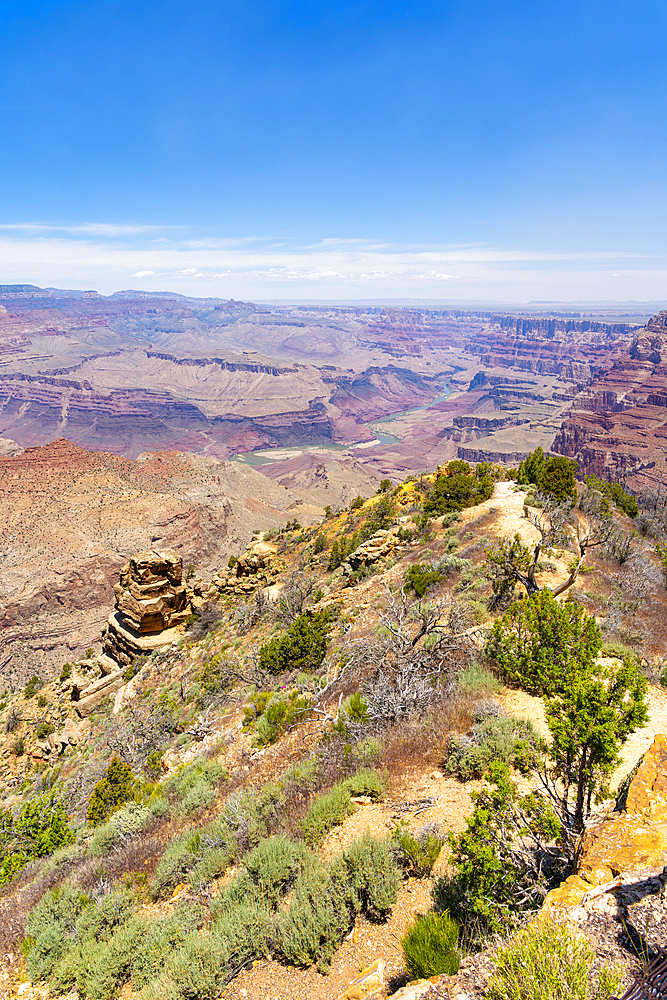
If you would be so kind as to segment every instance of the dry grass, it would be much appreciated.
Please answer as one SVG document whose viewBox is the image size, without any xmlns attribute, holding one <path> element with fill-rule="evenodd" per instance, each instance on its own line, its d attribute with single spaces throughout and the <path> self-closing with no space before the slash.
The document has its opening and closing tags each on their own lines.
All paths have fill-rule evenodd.
<svg viewBox="0 0 667 1000">
<path fill-rule="evenodd" d="M 395 724 L 383 734 L 382 762 L 392 777 L 400 777 L 407 769 L 431 769 L 442 765 L 445 744 L 450 733 L 464 733 L 472 726 L 474 705 L 478 698 L 473 694 L 456 690 L 444 691 L 439 699 L 432 704 L 425 715 Z"/>
</svg>

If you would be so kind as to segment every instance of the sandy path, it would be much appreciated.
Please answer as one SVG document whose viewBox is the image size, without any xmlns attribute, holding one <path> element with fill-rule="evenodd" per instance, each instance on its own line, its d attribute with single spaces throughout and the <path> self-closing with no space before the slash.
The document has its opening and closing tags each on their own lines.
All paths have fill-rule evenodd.
<svg viewBox="0 0 667 1000">
<path fill-rule="evenodd" d="M 612 786 L 617 786 L 634 767 L 649 747 L 658 733 L 667 733 L 667 690 L 651 685 L 648 690 L 646 699 L 649 712 L 649 719 L 646 725 L 630 736 L 621 750 L 621 763 L 614 775 Z M 545 736 L 549 736 L 542 699 L 530 695 L 520 690 L 512 690 L 505 693 L 500 700 L 504 708 L 512 714 L 531 720 L 538 731 Z"/>
</svg>

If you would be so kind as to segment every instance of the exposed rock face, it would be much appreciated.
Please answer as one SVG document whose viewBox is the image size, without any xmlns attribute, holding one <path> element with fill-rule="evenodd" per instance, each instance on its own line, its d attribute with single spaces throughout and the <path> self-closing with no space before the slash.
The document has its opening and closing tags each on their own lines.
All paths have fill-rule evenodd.
<svg viewBox="0 0 667 1000">
<path fill-rule="evenodd" d="M 172 453 L 151 453 L 132 461 L 102 452 L 88 452 L 63 439 L 42 447 L 30 448 L 14 457 L 0 456 L 0 633 L 2 684 L 16 690 L 35 672 L 46 679 L 68 659 L 73 661 L 95 644 L 108 617 L 120 569 L 133 552 L 147 547 L 176 550 L 185 565 L 192 563 L 207 572 L 243 550 L 253 529 L 279 528 L 294 515 L 293 506 L 299 503 L 298 516 L 307 525 L 321 512 L 295 494 L 241 463 L 220 462 L 209 457 Z"/>
<path fill-rule="evenodd" d="M 182 582 L 182 559 L 174 550 L 145 550 L 134 555 L 121 571 L 120 581 L 114 588 L 117 609 L 134 629 L 142 634 L 157 632 L 181 623 L 187 615 L 187 602 L 186 589 Z"/>
<path fill-rule="evenodd" d="M 229 570 L 215 573 L 211 579 L 207 595 L 210 599 L 221 593 L 249 594 L 272 583 L 284 565 L 278 556 L 276 546 L 260 539 L 255 539 L 248 547 L 245 552 Z M 194 589 L 197 594 L 204 596 L 203 586 L 196 582 Z"/>
<path fill-rule="evenodd" d="M 179 635 L 180 629 L 191 610 L 187 598 L 186 589 L 182 582 L 182 559 L 174 550 L 146 550 L 135 554 L 121 571 L 120 581 L 115 587 L 116 609 L 110 617 L 103 639 L 104 653 L 117 664 L 125 667 L 136 657 L 168 644 Z"/>
<path fill-rule="evenodd" d="M 405 529 L 411 525 L 409 517 L 401 517 L 401 523 L 394 526 L 389 529 L 382 529 L 374 533 L 370 538 L 355 549 L 348 557 L 346 562 L 342 566 L 343 575 L 348 578 L 356 571 L 366 566 L 372 565 L 381 559 L 393 554 L 402 546 L 402 541 L 399 535 L 401 528 Z"/>
<path fill-rule="evenodd" d="M 585 896 L 614 879 L 636 881 L 641 872 L 661 869 L 667 862 L 667 736 L 659 734 L 643 758 L 628 788 L 624 812 L 610 814 L 586 834 L 578 870 L 547 896 L 541 914 L 545 917 L 559 917 L 586 901 Z"/>
<path fill-rule="evenodd" d="M 597 376 L 586 389 L 575 397 L 570 412 L 553 444 L 553 450 L 576 459 L 582 472 L 595 474 L 604 479 L 625 481 L 628 487 L 636 492 L 646 485 L 661 486 L 667 478 L 667 312 L 661 312 L 636 336 L 628 352 Z"/>
</svg>

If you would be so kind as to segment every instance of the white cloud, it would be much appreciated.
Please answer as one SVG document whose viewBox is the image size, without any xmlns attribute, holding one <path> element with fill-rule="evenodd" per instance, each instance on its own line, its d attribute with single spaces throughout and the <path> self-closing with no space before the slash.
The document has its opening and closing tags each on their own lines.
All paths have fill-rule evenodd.
<svg viewBox="0 0 667 1000">
<path fill-rule="evenodd" d="M 107 294 L 140 279 L 147 290 L 174 290 L 195 295 L 242 298 L 383 298 L 416 296 L 424 298 L 469 298 L 516 302 L 532 299 L 572 300 L 589 299 L 653 299 L 663 297 L 667 274 L 667 260 L 614 251 L 570 252 L 499 248 L 476 245 L 452 246 L 391 245 L 370 240 L 327 237 L 315 245 L 290 245 L 259 236 L 239 239 L 201 237 L 188 233 L 166 235 L 167 227 L 92 224 L 76 227 L 28 222 L 24 225 L 0 224 L 0 282 L 5 283 L 33 283 L 44 286 L 95 288 Z"/>
</svg>

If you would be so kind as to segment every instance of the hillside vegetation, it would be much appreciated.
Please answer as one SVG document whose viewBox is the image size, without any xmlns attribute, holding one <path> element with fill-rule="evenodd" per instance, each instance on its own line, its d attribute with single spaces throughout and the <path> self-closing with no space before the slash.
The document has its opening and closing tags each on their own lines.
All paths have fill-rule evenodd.
<svg viewBox="0 0 667 1000">
<path fill-rule="evenodd" d="M 613 801 L 624 744 L 648 719 L 647 698 L 665 676 L 663 628 L 667 599 L 661 567 L 665 541 L 664 503 L 644 497 L 635 509 L 625 493 L 594 481 L 576 482 L 573 464 L 536 455 L 519 470 L 520 487 L 498 466 L 457 461 L 394 486 L 386 479 L 376 494 L 303 529 L 295 520 L 265 536 L 282 568 L 274 583 L 240 594 L 188 574 L 194 612 L 180 641 L 132 663 L 117 697 L 79 721 L 68 680 L 82 666 L 64 663 L 56 681 L 33 677 L 21 690 L 5 692 L 1 703 L 0 952 L 9 957 L 5 983 L 46 981 L 53 997 L 75 988 L 82 998 L 213 998 L 243 977 L 251 996 L 263 995 L 262 970 L 310 970 L 311 996 L 338 996 L 351 962 L 366 958 L 358 932 L 389 953 L 389 932 L 404 944 L 392 967 L 395 988 L 412 976 L 456 972 L 462 959 L 523 924 L 549 891 L 571 872 L 583 829 L 604 801 Z M 510 715 L 503 704 L 509 687 L 542 698 L 546 722 Z M 603 980 L 598 996 L 609 995 L 616 981 Z"/>
</svg>

